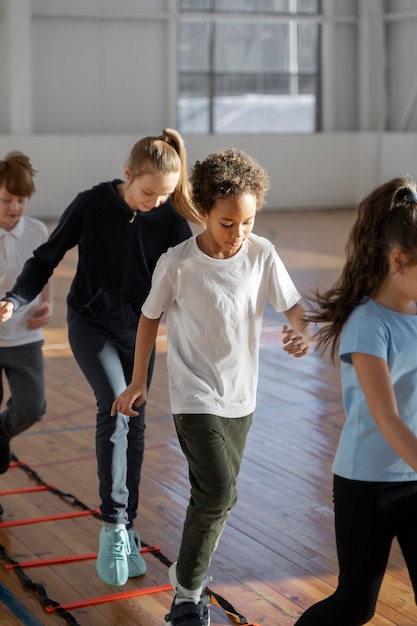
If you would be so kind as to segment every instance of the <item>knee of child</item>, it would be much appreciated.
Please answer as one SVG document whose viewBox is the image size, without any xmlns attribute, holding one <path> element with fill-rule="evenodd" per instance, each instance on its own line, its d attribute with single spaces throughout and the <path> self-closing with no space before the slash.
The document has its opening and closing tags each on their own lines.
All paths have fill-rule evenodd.
<svg viewBox="0 0 417 626">
<path fill-rule="evenodd" d="M 35 411 L 26 416 L 28 417 L 27 418 L 24 422 L 25 428 L 28 428 L 34 424 L 38 422 L 42 421 L 43 418 L 45 413 L 44 411 Z"/>
<path fill-rule="evenodd" d="M 224 486 L 219 487 L 214 498 L 213 497 L 212 503 L 218 510 L 223 512 L 228 511 L 236 504 L 237 498 L 234 489 L 226 485 L 222 485 Z"/>
</svg>

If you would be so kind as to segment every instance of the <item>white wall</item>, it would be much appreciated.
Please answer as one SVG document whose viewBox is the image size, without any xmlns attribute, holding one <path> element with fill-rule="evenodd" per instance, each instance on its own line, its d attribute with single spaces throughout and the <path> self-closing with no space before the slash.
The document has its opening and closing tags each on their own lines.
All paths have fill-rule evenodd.
<svg viewBox="0 0 417 626">
<path fill-rule="evenodd" d="M 247 151 L 265 166 L 272 179 L 265 209 L 335 208 L 352 207 L 375 186 L 394 176 L 409 174 L 417 179 L 417 133 L 390 133 L 328 133 L 320 135 L 244 136 L 185 136 L 190 166 L 197 160 L 222 147 L 233 146 Z M 132 146 L 139 137 L 131 135 L 112 135 L 106 136 L 88 135 L 0 136 L 0 152 L 3 156 L 7 151 L 18 149 L 28 154 L 39 173 L 36 178 L 37 190 L 31 201 L 28 214 L 53 218 L 59 216 L 76 193 L 101 181 L 123 176 L 123 167 Z"/>
<path fill-rule="evenodd" d="M 18 149 L 28 154 L 39 173 L 36 180 L 38 190 L 31 201 L 29 213 L 42 217 L 58 217 L 77 192 L 101 181 L 122 176 L 124 164 L 135 141 L 145 134 L 159 134 L 165 126 L 176 126 L 177 75 L 176 0 L 0 0 L 0 159 L 9 151 Z M 261 162 L 270 174 L 271 186 L 266 209 L 333 208 L 354 206 L 370 189 L 388 178 L 407 173 L 417 178 L 417 83 L 415 69 L 417 2 L 412 0 L 322 0 L 323 54 L 321 102 L 323 133 L 311 135 L 185 135 L 190 164 L 219 148 L 231 145 L 246 150 Z"/>
</svg>

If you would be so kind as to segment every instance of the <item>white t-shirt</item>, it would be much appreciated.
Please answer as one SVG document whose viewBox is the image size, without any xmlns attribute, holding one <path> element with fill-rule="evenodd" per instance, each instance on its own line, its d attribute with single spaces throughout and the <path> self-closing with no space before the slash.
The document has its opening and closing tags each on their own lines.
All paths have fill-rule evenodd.
<svg viewBox="0 0 417 626">
<path fill-rule="evenodd" d="M 144 315 L 151 319 L 159 318 L 166 311 L 167 317 L 168 362 L 171 408 L 173 413 L 215 414 L 225 417 L 244 417 L 255 410 L 258 375 L 258 354 L 263 315 L 268 300 L 277 312 L 287 311 L 299 301 L 301 297 L 271 242 L 252 233 L 237 254 L 227 259 L 216 259 L 206 255 L 198 247 L 195 236 L 169 250 L 161 256 L 154 271 L 151 291 L 142 308 Z"/>
<path fill-rule="evenodd" d="M 33 251 L 47 239 L 48 235 L 47 229 L 44 223 L 34 218 L 23 215 L 11 232 L 0 228 L 0 297 L 4 296 L 13 286 L 17 277 L 21 271 L 26 260 L 32 256 Z M 27 327 L 27 320 L 31 315 L 32 308 L 40 302 L 39 296 L 30 303 L 18 309 L 8 321 L 0 324 L 0 347 L 9 347 L 23 345 L 42 340 L 44 336 L 41 328 L 32 330 Z"/>
</svg>

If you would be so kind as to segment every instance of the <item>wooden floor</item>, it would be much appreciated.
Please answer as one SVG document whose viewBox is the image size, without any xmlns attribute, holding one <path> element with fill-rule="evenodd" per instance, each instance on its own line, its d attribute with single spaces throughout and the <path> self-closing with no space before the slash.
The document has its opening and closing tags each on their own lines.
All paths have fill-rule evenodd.
<svg viewBox="0 0 417 626">
<path fill-rule="evenodd" d="M 151 553 L 145 555 L 149 571 L 143 579 L 131 580 L 122 589 L 104 585 L 96 574 L 94 559 L 38 567 L 7 569 L 8 564 L 96 552 L 100 522 L 94 515 L 34 522 L 38 518 L 83 511 L 59 493 L 69 493 L 92 511 L 99 506 L 94 447 L 95 425 L 95 401 L 68 348 L 65 321 L 65 296 L 74 270 L 75 252 L 68 253 L 55 275 L 55 310 L 53 322 L 47 330 L 45 346 L 48 410 L 43 421 L 12 441 L 12 451 L 27 467 L 13 467 L 0 478 L 0 501 L 4 509 L 0 534 L 0 625 L 50 626 L 67 623 L 83 626 L 161 626 L 172 601 L 172 591 L 66 609 L 66 604 L 167 583 L 167 563 L 176 559 L 188 494 L 187 469 L 176 439 L 168 404 L 164 337 L 160 337 L 154 377 L 147 409 L 147 443 L 140 494 L 141 504 L 137 527 L 145 544 L 159 546 L 165 562 Z M 238 500 L 212 562 L 210 588 L 229 602 L 248 621 L 231 622 L 223 609 L 212 607 L 212 626 L 241 623 L 274 626 L 292 626 L 305 607 L 333 592 L 337 576 L 331 495 L 331 464 L 343 419 L 338 371 L 314 354 L 295 360 L 282 352 L 280 331 L 284 319 L 267 310 L 262 340 L 258 404 L 240 476 Z M 272 238 L 300 290 L 306 295 L 317 286 L 328 286 L 335 279 L 343 262 L 345 240 L 354 216 L 352 211 L 279 213 L 265 211 L 258 216 L 255 232 Z M 409 581 L 398 547 L 394 545 L 375 616 L 370 623 L 375 626 L 410 626 L 417 623 L 417 613 Z M 45 491 L 4 495 L 4 491 L 36 486 L 40 481 L 56 486 L 56 492 Z M 60 614 L 45 612 L 41 600 L 42 593 L 63 609 Z"/>
</svg>

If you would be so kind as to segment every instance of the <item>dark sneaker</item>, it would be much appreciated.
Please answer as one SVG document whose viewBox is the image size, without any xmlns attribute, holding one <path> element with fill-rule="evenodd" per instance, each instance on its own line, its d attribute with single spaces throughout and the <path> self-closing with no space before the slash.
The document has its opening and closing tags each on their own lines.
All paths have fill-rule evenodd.
<svg viewBox="0 0 417 626">
<path fill-rule="evenodd" d="M 0 442 L 0 474 L 4 473 L 8 470 L 11 458 L 10 445 L 9 441 L 4 442 Z"/>
<path fill-rule="evenodd" d="M 129 578 L 141 576 L 146 573 L 146 563 L 141 554 L 140 553 L 141 545 L 139 533 L 137 531 L 129 530 L 128 535 L 130 547 L 130 553 L 127 557 L 128 571 L 128 576 Z"/>
<path fill-rule="evenodd" d="M 167 626 L 210 626 L 210 615 L 208 607 L 204 603 L 202 599 L 197 604 L 189 601 L 183 601 L 178 604 L 175 604 L 175 597 L 170 612 L 165 618 Z"/>
<path fill-rule="evenodd" d="M 99 537 L 99 550 L 96 563 L 96 570 L 101 579 L 107 584 L 119 586 L 124 585 L 128 579 L 128 556 L 130 553 L 130 547 L 128 534 L 125 528 L 107 531 L 102 526 Z"/>
<path fill-rule="evenodd" d="M 171 607 L 171 612 L 164 618 L 168 626 L 210 626 L 210 614 L 207 606 L 208 598 L 205 594 L 205 589 L 207 581 L 207 576 L 203 582 L 201 595 L 197 603 L 193 602 L 195 598 L 186 598 L 179 587 L 176 574 L 176 562 L 171 564 L 169 571 L 169 580 L 176 594 Z"/>
</svg>

